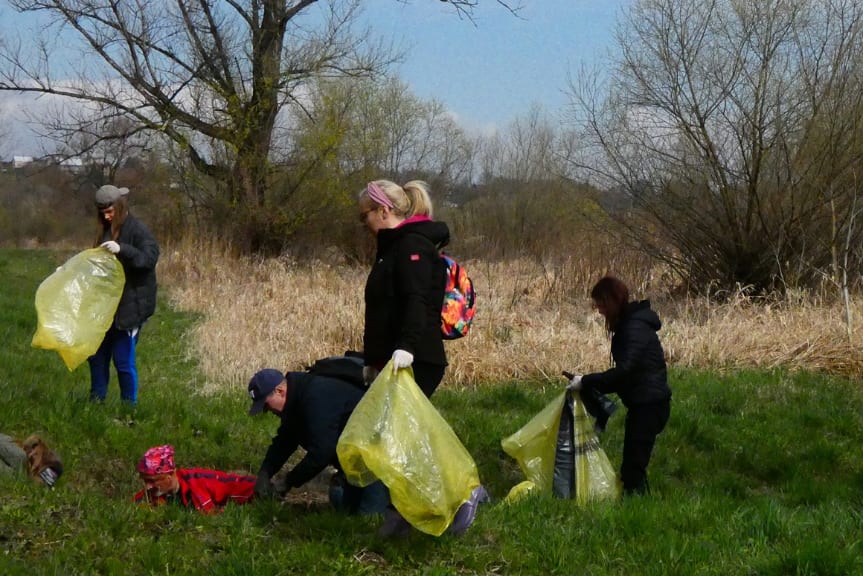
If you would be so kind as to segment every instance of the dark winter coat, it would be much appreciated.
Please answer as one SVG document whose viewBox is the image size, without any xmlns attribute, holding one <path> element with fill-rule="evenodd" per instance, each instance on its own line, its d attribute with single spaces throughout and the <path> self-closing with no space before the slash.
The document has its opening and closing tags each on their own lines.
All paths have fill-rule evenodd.
<svg viewBox="0 0 863 576">
<path fill-rule="evenodd" d="M 0 474 L 4 474 L 10 472 L 19 473 L 23 473 L 27 459 L 27 455 L 18 443 L 10 436 L 0 433 Z"/>
<path fill-rule="evenodd" d="M 638 302 L 630 302 L 625 308 L 622 316 L 614 327 L 611 343 L 611 350 L 614 366 L 604 372 L 585 375 L 582 380 L 582 385 L 586 388 L 593 387 L 604 393 L 616 393 L 625 406 L 651 404 L 669 400 L 672 394 L 667 382 L 667 370 L 663 349 L 657 334 L 661 327 L 661 321 L 657 315 L 650 307 L 650 302 L 645 300 Z"/>
<path fill-rule="evenodd" d="M 129 214 L 120 229 L 117 241 L 121 249 L 117 256 L 123 267 L 125 275 L 125 286 L 114 319 L 114 326 L 121 330 L 128 330 L 139 326 L 155 312 L 157 292 L 156 266 L 160 253 L 159 247 L 154 237 L 143 223 Z"/>
<path fill-rule="evenodd" d="M 367 280 L 365 291 L 364 355 L 366 364 L 380 367 L 388 361 L 397 348 L 413 353 L 415 361 L 443 366 L 447 364 L 441 329 L 441 313 L 446 281 L 446 265 L 437 251 L 449 242 L 449 229 L 445 223 L 427 220 L 402 223 L 399 227 L 380 230 L 377 235 L 377 249 L 375 261 Z"/>
<path fill-rule="evenodd" d="M 290 372 L 286 374 L 287 388 L 287 398 L 281 417 L 281 424 L 266 454 L 260 470 L 269 478 L 279 471 L 291 455 L 301 446 L 306 452 L 305 456 L 286 476 L 285 481 L 288 488 L 302 486 L 330 465 L 338 467 L 336 448 L 338 440 L 350 416 L 363 394 L 363 389 L 344 380 L 301 372 Z"/>
</svg>

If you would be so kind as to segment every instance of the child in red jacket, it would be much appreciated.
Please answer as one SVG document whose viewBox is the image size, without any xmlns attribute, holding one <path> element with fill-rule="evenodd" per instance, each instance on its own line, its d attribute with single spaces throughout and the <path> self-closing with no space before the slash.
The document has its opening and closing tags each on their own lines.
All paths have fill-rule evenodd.
<svg viewBox="0 0 863 576">
<path fill-rule="evenodd" d="M 240 504 L 249 502 L 253 499 L 256 476 L 235 474 L 205 469 L 176 469 L 174 462 L 174 449 L 170 444 L 151 448 L 142 457 L 137 468 L 145 487 L 133 497 L 136 503 L 146 502 L 153 506 L 168 503 L 175 503 L 207 513 L 218 512 L 230 501 Z"/>
</svg>

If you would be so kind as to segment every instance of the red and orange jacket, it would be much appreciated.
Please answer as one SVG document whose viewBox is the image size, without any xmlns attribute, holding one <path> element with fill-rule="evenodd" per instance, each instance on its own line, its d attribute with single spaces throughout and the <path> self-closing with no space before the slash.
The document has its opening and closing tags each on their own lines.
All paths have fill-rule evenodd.
<svg viewBox="0 0 863 576">
<path fill-rule="evenodd" d="M 166 503 L 176 502 L 186 507 L 193 507 L 197 510 L 208 513 L 217 512 L 229 502 L 241 504 L 249 502 L 253 499 L 256 477 L 251 475 L 242 475 L 206 469 L 177 469 L 176 472 L 179 483 L 179 491 L 173 495 L 161 496 L 154 501 L 149 499 L 146 489 L 142 490 L 135 495 L 134 499 L 135 503 L 148 502 L 154 506 Z"/>
</svg>

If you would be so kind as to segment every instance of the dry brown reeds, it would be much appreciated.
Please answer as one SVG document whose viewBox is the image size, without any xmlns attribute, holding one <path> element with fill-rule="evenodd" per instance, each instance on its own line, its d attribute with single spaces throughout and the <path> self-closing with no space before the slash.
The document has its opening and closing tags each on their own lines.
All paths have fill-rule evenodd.
<svg viewBox="0 0 863 576">
<path fill-rule="evenodd" d="M 189 345 L 208 381 L 207 392 L 243 385 L 254 371 L 266 366 L 297 371 L 318 358 L 361 348 L 363 296 L 366 268 L 323 262 L 300 265 L 288 259 L 251 260 L 234 258 L 218 250 L 201 246 L 165 251 L 159 266 L 160 281 L 176 307 L 202 314 L 202 319 L 191 332 Z M 561 381 L 561 370 L 585 373 L 609 367 L 609 341 L 600 317 L 590 309 L 587 292 L 600 273 L 585 274 L 582 263 L 572 262 L 550 266 L 526 260 L 503 263 L 464 262 L 478 290 L 478 311 L 470 336 L 446 344 L 450 365 L 443 384 L 450 387 L 472 386 L 524 378 Z M 725 368 L 747 367 L 809 369 L 854 376 L 863 375 L 863 307 L 855 304 L 852 317 L 860 319 L 848 341 L 842 305 L 810 303 L 756 303 L 741 294 L 720 305 L 707 299 L 671 300 L 647 280 L 634 281 L 638 297 L 651 297 L 664 322 L 661 337 L 670 363 L 678 366 Z"/>
</svg>

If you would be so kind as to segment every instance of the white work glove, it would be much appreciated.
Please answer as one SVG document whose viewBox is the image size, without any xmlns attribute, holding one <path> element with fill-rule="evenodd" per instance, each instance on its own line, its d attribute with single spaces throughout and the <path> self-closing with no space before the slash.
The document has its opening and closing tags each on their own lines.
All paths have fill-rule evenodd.
<svg viewBox="0 0 863 576">
<path fill-rule="evenodd" d="M 120 245 L 116 241 L 110 240 L 112 241 L 107 241 L 101 244 L 100 247 L 104 248 L 111 253 L 117 255 L 120 251 Z"/>
<path fill-rule="evenodd" d="M 394 351 L 392 358 L 394 372 L 400 369 L 409 367 L 413 364 L 414 357 L 411 353 L 401 349 L 398 349 Z"/>
<path fill-rule="evenodd" d="M 582 387 L 582 375 L 574 375 L 570 380 L 566 388 L 571 391 L 580 391 Z"/>
<path fill-rule="evenodd" d="M 379 373 L 379 370 L 373 366 L 363 366 L 363 380 L 366 386 L 370 386 L 377 377 Z"/>
</svg>

